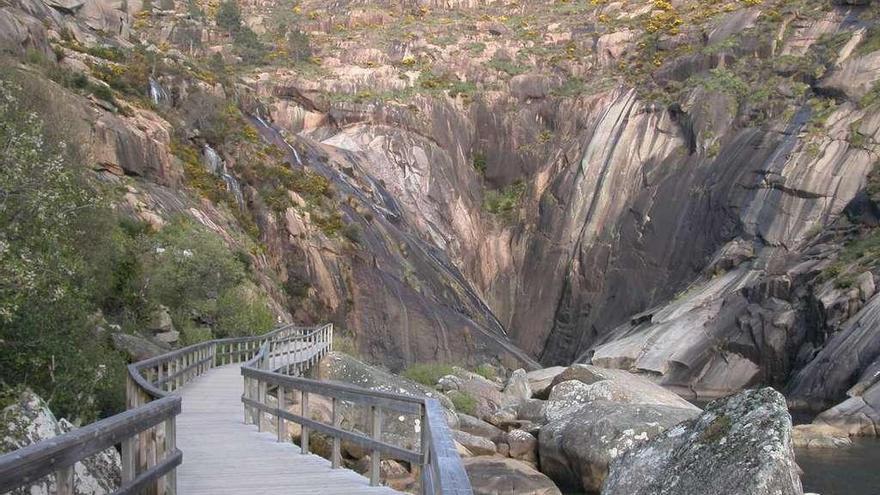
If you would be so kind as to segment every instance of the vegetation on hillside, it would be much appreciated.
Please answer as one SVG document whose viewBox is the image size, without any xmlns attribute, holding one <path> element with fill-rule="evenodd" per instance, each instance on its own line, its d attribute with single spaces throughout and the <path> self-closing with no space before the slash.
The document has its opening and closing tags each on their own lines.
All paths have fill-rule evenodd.
<svg viewBox="0 0 880 495">
<path fill-rule="evenodd" d="M 218 234 L 183 216 L 174 219 L 158 232 L 141 221 L 126 217 L 110 207 L 118 194 L 114 188 L 96 182 L 85 165 L 85 152 L 76 145 L 75 125 L 58 99 L 48 99 L 48 88 L 20 76 L 0 78 L 0 145 L 5 151 L 0 158 L 0 347 L 0 388 L 30 387 L 47 399 L 56 414 L 86 421 L 121 409 L 125 358 L 111 347 L 110 331 L 133 333 L 144 330 L 153 313 L 163 306 L 169 308 L 174 325 L 192 340 L 207 337 L 262 333 L 275 324 L 266 299 L 251 281 L 249 254 L 232 250 Z M 46 106 L 54 100 L 55 109 Z"/>
</svg>

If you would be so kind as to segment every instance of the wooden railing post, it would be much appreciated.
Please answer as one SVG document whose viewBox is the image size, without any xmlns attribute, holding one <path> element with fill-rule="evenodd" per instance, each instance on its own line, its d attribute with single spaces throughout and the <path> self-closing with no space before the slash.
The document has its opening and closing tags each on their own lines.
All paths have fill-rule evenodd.
<svg viewBox="0 0 880 495">
<path fill-rule="evenodd" d="M 72 465 L 58 470 L 55 475 L 56 481 L 56 491 L 57 495 L 74 495 L 75 492 L 74 487 L 74 466 Z"/>
<path fill-rule="evenodd" d="M 302 424 L 301 431 L 301 450 L 303 454 L 309 454 L 309 428 Z M 301 415 L 305 418 L 309 419 L 309 394 L 306 390 L 301 393 Z"/>
<path fill-rule="evenodd" d="M 332 440 L 331 467 L 335 469 L 339 468 L 341 461 L 341 441 L 338 436 L 334 436 Z M 338 411 L 338 400 L 336 397 L 332 397 L 332 423 L 334 428 L 339 428 L 341 425 L 341 416 Z"/>
<path fill-rule="evenodd" d="M 285 431 L 286 427 L 285 420 L 279 415 L 276 416 L 277 441 L 281 442 L 285 441 Z M 285 388 L 283 386 L 279 386 L 277 390 L 277 398 L 278 408 L 281 412 L 285 410 L 286 406 Z"/>
<path fill-rule="evenodd" d="M 174 415 L 165 420 L 165 433 L 164 446 L 165 456 L 173 455 L 176 450 L 176 419 Z M 167 495 L 176 495 L 177 491 L 177 484 L 176 469 L 173 469 L 165 475 L 165 487 Z"/>
<path fill-rule="evenodd" d="M 382 413 L 381 409 L 377 406 L 371 406 L 371 435 L 374 440 L 381 441 L 381 435 Z M 380 478 L 380 468 L 381 454 L 379 450 L 374 448 L 371 452 L 371 458 L 370 481 L 371 486 L 378 486 Z"/>
<path fill-rule="evenodd" d="M 429 472 L 431 460 L 429 445 L 430 441 L 428 419 L 427 410 L 425 404 L 422 404 L 420 408 L 420 451 L 422 455 L 422 464 L 417 467 L 418 473 L 412 473 L 420 479 L 420 488 L 423 495 L 429 493 L 428 487 L 429 479 Z"/>
<path fill-rule="evenodd" d="M 264 381 L 260 380 L 258 383 L 258 402 L 262 405 L 266 405 L 266 391 L 267 385 Z M 257 425 L 260 432 L 264 431 L 264 418 L 265 414 L 259 409 L 256 409 L 255 412 L 257 415 Z"/>
</svg>

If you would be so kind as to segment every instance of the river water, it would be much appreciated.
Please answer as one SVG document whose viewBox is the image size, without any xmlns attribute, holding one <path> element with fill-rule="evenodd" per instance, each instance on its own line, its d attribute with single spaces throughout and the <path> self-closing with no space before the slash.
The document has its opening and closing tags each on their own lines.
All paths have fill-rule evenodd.
<svg viewBox="0 0 880 495">
<path fill-rule="evenodd" d="M 854 438 L 852 447 L 840 449 L 796 449 L 796 461 L 803 471 L 801 479 L 805 492 L 826 495 L 880 495 L 880 438 Z"/>
</svg>

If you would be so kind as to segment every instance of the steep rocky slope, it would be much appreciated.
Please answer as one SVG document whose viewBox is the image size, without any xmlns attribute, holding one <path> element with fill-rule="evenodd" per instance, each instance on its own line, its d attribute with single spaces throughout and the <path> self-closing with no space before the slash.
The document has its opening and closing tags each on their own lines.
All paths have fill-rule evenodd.
<svg viewBox="0 0 880 495">
<path fill-rule="evenodd" d="M 242 2 L 242 18 L 262 47 L 215 21 L 216 3 L 199 1 L 114 5 L 95 0 L 67 3 L 15 0 L 0 8 L 0 36 L 16 53 L 40 53 L 53 66 L 109 83 L 113 103 L 91 94 L 86 119 L 98 145 L 95 160 L 104 174 L 125 174 L 132 183 L 127 207 L 158 224 L 172 209 L 254 241 L 253 260 L 280 316 L 304 320 L 332 319 L 345 329 L 363 355 L 397 370 L 422 359 L 476 364 L 496 357 L 508 367 L 581 361 L 643 372 L 662 383 L 699 396 L 718 395 L 760 383 L 791 387 L 793 398 L 818 408 L 833 405 L 859 380 L 867 391 L 874 382 L 877 353 L 849 336 L 868 315 L 857 314 L 874 296 L 873 261 L 877 206 L 870 188 L 877 149 L 878 11 L 870 2 L 789 1 L 499 2 Z M 856 364 L 827 358 L 851 345 L 865 350 Z M 810 385 L 827 372 L 840 377 L 832 384 Z"/>
</svg>

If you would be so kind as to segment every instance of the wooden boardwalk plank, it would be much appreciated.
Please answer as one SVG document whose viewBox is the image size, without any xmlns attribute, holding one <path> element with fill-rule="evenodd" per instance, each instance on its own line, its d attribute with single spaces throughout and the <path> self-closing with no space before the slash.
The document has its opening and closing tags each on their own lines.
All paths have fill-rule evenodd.
<svg viewBox="0 0 880 495">
<path fill-rule="evenodd" d="M 282 494 L 299 495 L 364 494 L 391 495 L 400 493 L 386 487 L 371 487 L 367 478 L 347 469 L 332 469 L 329 461 L 314 455 L 301 455 L 298 446 L 288 442 L 278 443 L 274 434 L 268 432 L 258 433 L 256 426 L 244 424 L 241 398 L 243 383 L 239 364 L 216 368 L 194 380 L 178 392 L 182 399 L 182 412 L 177 419 L 177 444 L 184 454 L 183 464 L 178 468 L 178 492 L 182 495 L 239 495 Z"/>
</svg>

